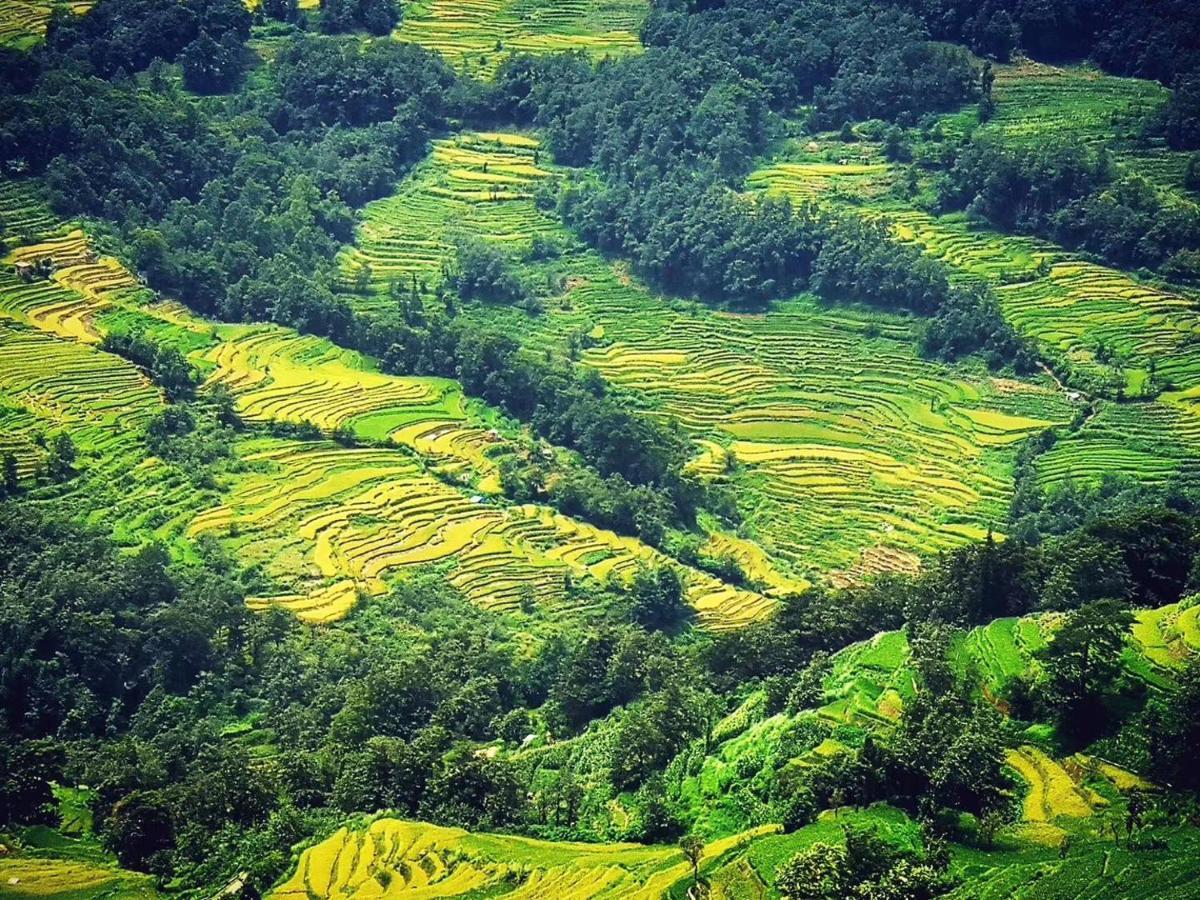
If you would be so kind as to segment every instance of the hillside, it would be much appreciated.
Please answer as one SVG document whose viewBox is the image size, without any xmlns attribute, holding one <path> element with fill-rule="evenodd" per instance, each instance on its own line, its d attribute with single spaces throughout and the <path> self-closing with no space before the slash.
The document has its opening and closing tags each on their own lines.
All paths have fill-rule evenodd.
<svg viewBox="0 0 1200 900">
<path fill-rule="evenodd" d="M 487 897 L 854 898 L 1197 897 L 1200 789 L 1192 758 L 1200 730 L 1200 15 L 1179 0 L 1140 3 L 791 0 L 102 0 L 80 4 L 0 0 L 0 897 Z"/>
</svg>

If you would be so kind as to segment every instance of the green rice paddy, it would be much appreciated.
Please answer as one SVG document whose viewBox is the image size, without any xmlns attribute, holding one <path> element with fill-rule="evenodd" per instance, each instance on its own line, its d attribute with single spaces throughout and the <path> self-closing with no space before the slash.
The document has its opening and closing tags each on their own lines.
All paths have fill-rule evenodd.
<svg viewBox="0 0 1200 900">
<path fill-rule="evenodd" d="M 419 0 L 405 4 L 404 18 L 394 37 L 439 52 L 459 70 L 477 76 L 490 77 L 506 56 L 515 53 L 540 53 L 580 51 L 596 57 L 626 54 L 640 49 L 639 32 L 649 7 L 646 0 L 490 0 Z"/>
<path fill-rule="evenodd" d="M 535 140 L 525 135 L 465 135 L 436 144 L 433 156 L 389 197 L 368 206 L 354 244 L 340 256 L 345 285 L 367 264 L 372 287 L 351 301 L 368 315 L 388 303 L 385 284 L 415 280 L 431 292 L 452 256 L 453 234 L 467 232 L 504 248 L 533 284 L 554 284 L 542 316 L 496 307 L 470 308 L 467 313 L 511 331 L 530 347 L 562 349 L 572 339 L 584 346 L 579 358 L 686 432 L 697 443 L 696 471 L 731 481 L 744 500 L 745 533 L 788 578 L 809 580 L 829 574 L 842 582 L 876 572 L 913 570 L 921 552 L 949 548 L 1002 526 L 1011 487 L 1011 466 L 1016 444 L 1028 434 L 1071 420 L 1074 405 L 1048 382 L 1000 380 L 972 367 L 951 367 L 923 360 L 914 351 L 916 321 L 857 309 L 828 309 L 804 297 L 776 305 L 766 315 L 733 315 L 654 297 L 622 269 L 577 246 L 558 220 L 535 204 L 537 182 L 568 176 L 545 161 Z M 545 262 L 527 259 L 535 235 L 560 246 L 562 254 Z"/>
</svg>

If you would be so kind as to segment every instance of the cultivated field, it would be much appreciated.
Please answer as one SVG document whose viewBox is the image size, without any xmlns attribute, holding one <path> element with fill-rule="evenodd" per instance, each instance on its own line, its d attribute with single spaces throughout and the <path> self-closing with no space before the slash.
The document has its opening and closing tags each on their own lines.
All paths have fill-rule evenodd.
<svg viewBox="0 0 1200 900">
<path fill-rule="evenodd" d="M 28 49 L 40 42 L 45 33 L 48 21 L 56 8 L 61 7 L 75 14 L 83 14 L 93 6 L 92 0 L 67 0 L 63 3 L 52 0 L 0 0 L 0 45 L 23 50 Z"/>
<path fill-rule="evenodd" d="M 823 309 L 804 299 L 775 306 L 768 315 L 729 315 L 653 297 L 619 268 L 575 247 L 561 224 L 533 201 L 537 181 L 559 176 L 529 136 L 469 134 L 435 144 L 434 154 L 391 197 L 369 205 L 353 245 L 341 253 L 341 272 L 347 287 L 369 265 L 370 287 L 351 301 L 367 313 L 382 309 L 387 281 L 416 279 L 430 293 L 453 254 L 452 239 L 458 232 L 482 237 L 507 250 L 533 284 L 555 284 L 541 317 L 492 306 L 467 312 L 511 331 L 529 346 L 561 349 L 570 338 L 582 341 L 582 360 L 685 429 L 697 444 L 693 470 L 707 477 L 731 479 L 742 494 L 751 543 L 732 548 L 761 582 L 785 589 L 834 570 L 843 581 L 874 572 L 913 570 L 919 551 L 946 548 L 985 534 L 1004 520 L 1014 445 L 1028 434 L 1072 419 L 1072 405 L 1047 384 L 997 381 L 979 372 L 922 361 L 913 348 L 913 320 L 853 310 Z M 545 262 L 526 260 L 535 234 L 560 246 L 566 254 Z"/>
<path fill-rule="evenodd" d="M 350 287 L 365 265 L 370 274 L 370 291 L 356 298 L 357 307 L 369 312 L 387 304 L 386 288 L 393 281 L 408 289 L 413 277 L 426 295 L 442 280 L 444 264 L 454 255 L 453 238 L 460 233 L 477 235 L 516 252 L 526 249 L 535 234 L 554 234 L 556 223 L 534 205 L 532 193 L 538 181 L 550 177 L 549 158 L 534 138 L 519 134 L 467 133 L 434 142 L 432 153 L 390 196 L 367 205 L 353 245 L 344 249 L 339 259 L 344 287 Z"/>
<path fill-rule="evenodd" d="M 996 66 L 993 95 L 996 105 L 995 115 L 983 128 L 984 133 L 996 135 L 1009 142 L 1030 144 L 1045 140 L 1046 135 L 1092 144 L 1118 142 L 1116 160 L 1168 190 L 1181 188 L 1189 154 L 1170 150 L 1153 142 L 1146 144 L 1136 139 L 1141 117 L 1165 104 L 1169 90 L 1154 81 L 1113 76 L 1085 66 L 1058 67 L 1026 60 L 1014 64 Z M 976 120 L 973 108 L 942 118 L 946 134 L 958 134 Z"/>
<path fill-rule="evenodd" d="M 443 54 L 459 70 L 479 77 L 490 77 L 508 54 L 582 51 L 597 57 L 630 53 L 640 49 L 638 33 L 649 8 L 645 0 L 478 0 L 419 0 L 405 5 L 403 22 L 395 34 L 397 39 L 416 43 Z"/>
<path fill-rule="evenodd" d="M 345 827 L 325 841 L 303 852 L 295 873 L 269 896 L 275 900 L 343 900 L 389 896 L 423 898 L 502 895 L 521 900 L 581 900 L 598 898 L 658 898 L 691 876 L 691 866 L 678 848 L 624 844 L 557 843 L 510 836 L 468 833 L 462 830 L 385 818 L 353 831 Z M 735 853 L 756 838 L 778 831 L 777 826 L 767 826 L 708 844 L 700 863 L 704 868 Z"/>
<path fill-rule="evenodd" d="M 837 204 L 848 212 L 890 221 L 897 238 L 915 242 L 961 277 L 982 280 L 995 288 L 1006 316 L 1020 331 L 1074 368 L 1113 383 L 1113 388 L 1135 397 L 1143 392 L 1151 371 L 1161 383 L 1170 383 L 1183 392 L 1200 387 L 1200 321 L 1192 298 L 1180 290 L 1146 285 L 1124 272 L 1088 261 L 1045 241 L 1002 234 L 972 225 L 963 215 L 936 216 L 892 202 L 863 206 L 839 203 L 845 197 L 861 199 L 870 193 L 850 166 L 831 165 L 806 158 L 820 154 L 800 151 L 757 171 L 747 180 L 750 189 L 789 197 L 798 202 L 815 199 Z M 1112 349 L 1120 367 L 1096 359 L 1100 346 Z M 893 178 L 873 163 L 870 184 Z"/>
<path fill-rule="evenodd" d="M 1097 396 L 1076 395 L 1094 407 L 1081 430 L 1061 432 L 1061 441 L 1037 462 L 1038 479 L 1047 487 L 1071 480 L 1090 483 L 1104 475 L 1128 476 L 1144 482 L 1160 484 L 1177 474 L 1193 475 L 1200 470 L 1200 409 L 1200 319 L 1195 310 L 1195 298 L 1185 289 L 1140 281 L 1132 275 L 1095 263 L 1042 240 L 1003 234 L 973 225 L 962 215 L 936 216 L 909 206 L 894 193 L 901 171 L 885 164 L 875 143 L 845 145 L 828 135 L 805 143 L 793 142 L 788 150 L 749 177 L 749 190 L 787 196 L 797 202 L 814 201 L 834 207 L 844 214 L 887 219 L 900 239 L 914 242 L 949 266 L 954 277 L 985 282 L 994 288 L 1006 316 L 1020 332 L 1036 341 L 1045 353 L 1073 371 L 1090 376 L 1100 392 Z M 1097 112 L 1079 117 L 1078 128 L 1099 130 L 1109 119 Z M 1082 86 L 1105 87 L 1114 80 L 1062 74 Z M 1036 104 L 1030 104 L 1028 128 L 1048 127 Z M 1113 112 L 1114 106 L 1100 89 L 1095 108 Z M 1015 104 L 1006 125 L 1016 130 L 1020 106 Z M 1024 83 L 1014 72 L 1004 90 Z M 1102 362 L 1101 346 L 1114 357 Z M 1053 115 L 1066 115 L 1061 106 Z"/>
<path fill-rule="evenodd" d="M 752 785 L 770 783 L 776 771 L 813 766 L 861 741 L 864 732 L 885 735 L 894 729 L 916 689 L 908 642 L 904 632 L 884 632 L 833 654 L 820 697 L 808 709 L 767 715 L 767 693 L 758 691 L 712 728 L 712 748 L 700 766 L 682 777 L 681 798 L 696 819 L 696 829 L 706 835 L 730 834 L 771 813 Z M 1087 835 L 1098 826 L 1098 817 L 1130 790 L 1154 788 L 1148 782 L 1106 760 L 1077 754 L 1056 760 L 1040 747 L 1028 743 L 1005 753 L 1015 782 L 1014 801 L 1022 812 L 1006 831 L 1014 846 L 1058 846 L 1065 834 Z M 1045 646 L 1061 619 L 1055 613 L 998 620 L 967 632 L 952 645 L 950 663 L 959 676 L 976 680 L 980 697 L 1007 715 L 1008 707 L 999 699 L 1006 685 L 1018 676 L 1039 671 L 1034 654 Z M 1200 628 L 1196 606 L 1186 602 L 1140 613 L 1131 631 L 1125 660 L 1128 670 L 1154 690 L 1179 669 L 1189 652 L 1200 652 Z"/>
<path fill-rule="evenodd" d="M 161 896 L 153 889 L 153 878 L 120 870 L 113 866 L 65 859 L 30 857 L 0 858 L 0 897 L 27 898 L 53 898 L 57 900 L 93 900 L 100 897 L 116 900 L 145 900 Z"/>
<path fill-rule="evenodd" d="M 361 595 L 384 592 L 390 577 L 431 565 L 444 566 L 448 579 L 482 607 L 508 610 L 539 603 L 570 613 L 573 581 L 629 578 L 645 563 L 676 565 L 702 622 L 717 628 L 741 625 L 769 611 L 774 601 L 673 562 L 642 543 L 535 506 L 515 506 L 499 500 L 496 461 L 516 447 L 481 420 L 453 380 L 382 375 L 372 360 L 319 339 L 274 326 L 226 325 L 205 321 L 170 303 L 149 303 L 136 281 L 115 260 L 94 255 L 81 231 L 66 236 L 14 250 L 9 261 L 52 259 L 57 267 L 51 279 L 24 280 L 0 272 L 0 352 L 4 448 L 14 450 L 23 475 L 31 474 L 46 456 L 46 434 L 66 429 L 81 449 L 81 479 L 64 488 L 92 509 L 91 517 L 131 544 L 153 536 L 187 556 L 193 539 L 207 534 L 263 565 L 282 590 L 252 601 L 259 608 L 279 602 L 310 622 L 325 622 L 345 615 Z M 217 487 L 199 485 L 178 468 L 146 455 L 140 432 L 162 403 L 158 392 L 132 364 L 92 347 L 112 327 L 134 327 L 180 348 L 207 377 L 206 385 L 228 388 L 239 416 L 252 425 L 308 425 L 326 434 L 347 432 L 372 446 L 352 448 L 328 441 L 243 437 L 234 444 L 234 459 Z"/>
</svg>

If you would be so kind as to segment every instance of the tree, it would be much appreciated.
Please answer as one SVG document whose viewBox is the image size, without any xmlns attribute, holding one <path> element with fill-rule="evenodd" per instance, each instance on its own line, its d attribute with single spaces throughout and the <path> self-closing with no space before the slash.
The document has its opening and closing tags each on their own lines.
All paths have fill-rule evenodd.
<svg viewBox="0 0 1200 900">
<path fill-rule="evenodd" d="M 672 807 L 661 775 L 655 772 L 637 792 L 635 803 L 639 814 L 637 820 L 637 838 L 648 843 L 659 843 L 675 839 L 682 832 L 681 824 Z"/>
<path fill-rule="evenodd" d="M 260 8 L 266 17 L 286 22 L 295 22 L 299 17 L 299 8 L 297 0 L 263 0 Z"/>
<path fill-rule="evenodd" d="M 174 840 L 174 827 L 170 808 L 161 795 L 155 792 L 135 791 L 118 802 L 105 825 L 104 835 L 106 844 L 116 855 L 122 866 L 140 871 L 148 871 L 150 862 L 155 855 L 170 848 Z"/>
<path fill-rule="evenodd" d="M 851 885 L 846 875 L 846 851 L 843 847 L 822 842 L 818 842 L 795 854 L 782 865 L 777 872 L 775 886 L 782 900 L 841 900 L 849 895 Z"/>
<path fill-rule="evenodd" d="M 7 450 L 2 456 L 2 489 L 3 495 L 12 496 L 19 492 L 20 488 L 18 464 L 15 455 Z"/>
<path fill-rule="evenodd" d="M 226 32 L 218 42 L 205 31 L 201 31 L 198 37 L 183 50 L 179 57 L 183 72 L 185 86 L 198 93 L 207 94 L 219 93 L 228 90 L 242 73 L 244 48 L 234 32 Z"/>
<path fill-rule="evenodd" d="M 64 481 L 73 474 L 73 467 L 77 457 L 77 452 L 73 440 L 67 432 L 60 432 L 53 438 L 47 463 L 47 469 L 52 479 L 56 481 Z"/>
<path fill-rule="evenodd" d="M 705 845 L 703 840 L 698 835 L 689 834 L 680 839 L 679 846 L 692 867 L 693 875 L 693 888 L 698 885 L 698 869 L 700 862 L 703 857 Z"/>
<path fill-rule="evenodd" d="M 1200 768 L 1195 765 L 1195 749 L 1200 746 L 1200 657 L 1193 656 L 1178 678 L 1179 689 L 1167 696 L 1155 697 L 1150 703 L 1143 717 L 1152 769 L 1164 782 L 1176 787 L 1194 792 L 1200 789 Z"/>
<path fill-rule="evenodd" d="M 1124 689 L 1127 681 L 1121 661 L 1127 633 L 1135 618 L 1123 603 L 1115 600 L 1100 600 L 1085 605 L 1071 614 L 1038 656 L 1044 668 L 1046 677 L 1045 700 L 1064 734 L 1074 735 L 1084 745 L 1104 733 L 1110 725 L 1109 702 Z"/>
<path fill-rule="evenodd" d="M 372 283 L 373 273 L 372 268 L 369 263 L 363 262 L 354 269 L 354 289 L 356 293 L 364 294 L 368 292 Z"/>
<path fill-rule="evenodd" d="M 1193 150 L 1200 149 L 1200 72 L 1178 80 L 1163 113 L 1163 132 L 1172 148 L 1179 150 Z"/>
<path fill-rule="evenodd" d="M 677 626 L 689 616 L 691 611 L 683 596 L 683 586 L 679 575 L 674 568 L 665 565 L 654 568 L 644 567 L 637 572 L 630 587 L 631 617 L 637 624 L 652 630 L 669 630 Z"/>
<path fill-rule="evenodd" d="M 1185 173 L 1184 184 L 1187 189 L 1191 191 L 1200 193 L 1200 153 L 1193 153 L 1189 159 Z"/>
<path fill-rule="evenodd" d="M 500 303 L 513 304 L 527 300 L 531 295 L 530 289 L 512 270 L 507 257 L 497 248 L 476 237 L 461 237 L 456 244 L 456 265 L 451 282 L 462 298 Z"/>
</svg>

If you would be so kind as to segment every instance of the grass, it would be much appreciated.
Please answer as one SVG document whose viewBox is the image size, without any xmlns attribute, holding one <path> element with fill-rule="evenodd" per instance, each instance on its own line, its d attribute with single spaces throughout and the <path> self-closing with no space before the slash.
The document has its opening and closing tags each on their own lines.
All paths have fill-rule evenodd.
<svg viewBox="0 0 1200 900">
<path fill-rule="evenodd" d="M 419 0 L 405 5 L 403 22 L 395 34 L 396 39 L 416 43 L 440 53 L 461 72 L 481 77 L 490 77 L 507 56 L 514 53 L 548 53 L 579 50 L 595 57 L 623 55 L 640 50 L 639 32 L 649 6 L 644 0 L 489 0 Z"/>
</svg>

